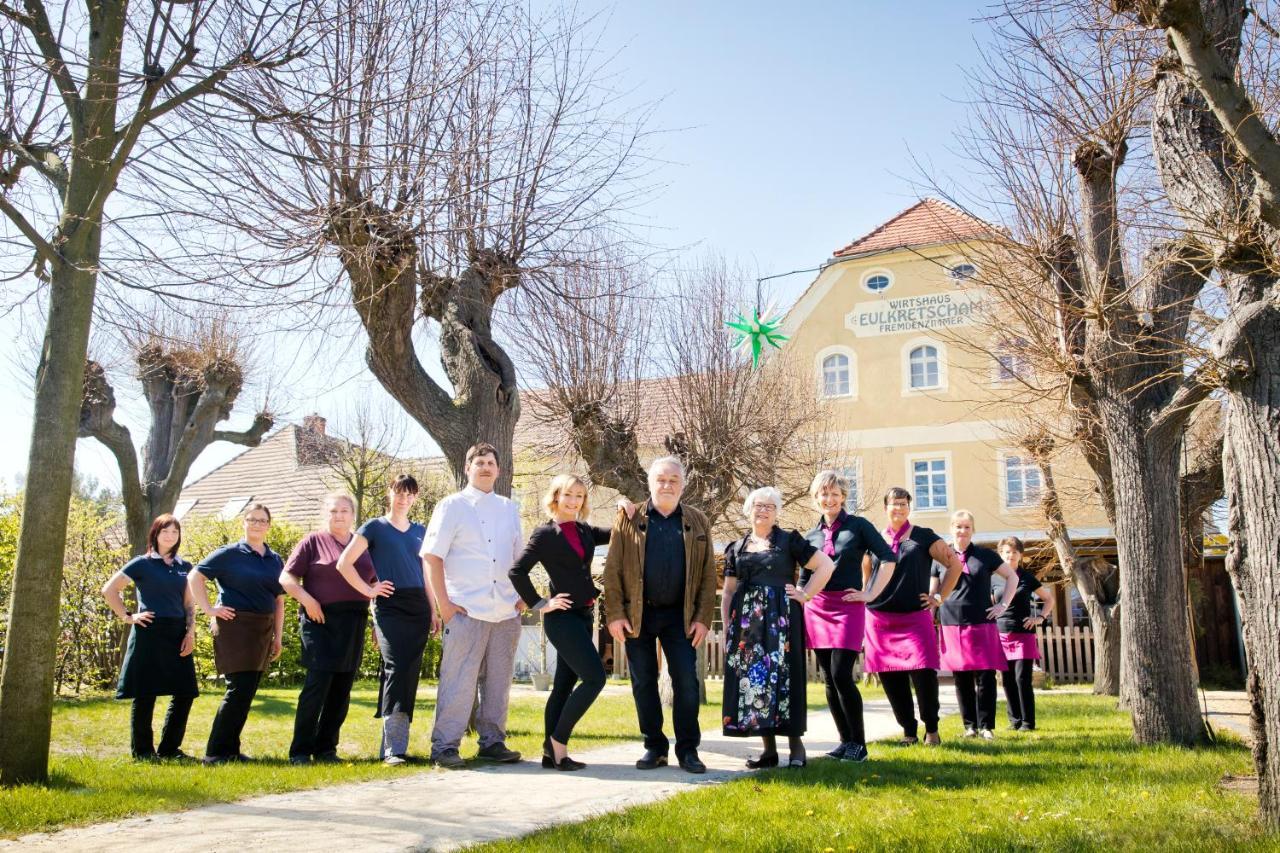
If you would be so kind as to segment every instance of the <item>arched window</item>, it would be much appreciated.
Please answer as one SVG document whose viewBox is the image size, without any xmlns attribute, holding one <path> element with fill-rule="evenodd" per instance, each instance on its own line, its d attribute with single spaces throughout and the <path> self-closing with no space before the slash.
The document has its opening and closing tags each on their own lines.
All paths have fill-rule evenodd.
<svg viewBox="0 0 1280 853">
<path fill-rule="evenodd" d="M 936 388 L 941 385 L 940 376 L 939 357 L 937 347 L 930 345 L 922 345 L 914 348 L 910 351 L 908 360 L 910 373 L 909 380 L 909 387 L 913 390 L 918 390 Z"/>
<path fill-rule="evenodd" d="M 822 362 L 822 382 L 823 396 L 828 397 L 850 396 L 851 392 L 850 367 L 849 357 L 839 352 L 825 357 Z"/>
<path fill-rule="evenodd" d="M 974 264 L 966 262 L 962 262 L 954 265 L 950 268 L 949 273 L 950 278 L 957 283 L 966 281 L 973 278 L 977 274 L 977 270 Z"/>
</svg>

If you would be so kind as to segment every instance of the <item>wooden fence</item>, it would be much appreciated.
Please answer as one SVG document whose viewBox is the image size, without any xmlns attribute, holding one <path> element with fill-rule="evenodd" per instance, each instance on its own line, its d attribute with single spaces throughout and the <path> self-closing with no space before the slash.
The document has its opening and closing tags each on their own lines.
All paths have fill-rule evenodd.
<svg viewBox="0 0 1280 853">
<path fill-rule="evenodd" d="M 1094 643 L 1091 628 L 1063 627 L 1040 627 L 1036 631 L 1041 653 L 1040 666 L 1055 683 L 1090 683 L 1094 676 Z M 705 646 L 708 678 L 723 679 L 724 667 L 724 652 L 720 636 L 711 636 Z M 624 649 L 615 649 L 612 673 L 617 677 L 627 677 L 627 672 Z M 820 681 L 820 676 L 815 656 L 811 651 L 807 653 L 809 681 Z M 860 674 L 861 659 L 856 674 Z"/>
</svg>

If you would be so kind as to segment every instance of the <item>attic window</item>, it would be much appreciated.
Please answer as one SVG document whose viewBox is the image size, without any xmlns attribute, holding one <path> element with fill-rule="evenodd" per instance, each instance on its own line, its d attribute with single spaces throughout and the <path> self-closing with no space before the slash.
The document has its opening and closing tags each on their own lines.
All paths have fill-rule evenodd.
<svg viewBox="0 0 1280 853">
<path fill-rule="evenodd" d="M 172 513 L 178 520 L 182 520 L 193 508 L 198 503 L 198 499 L 187 499 L 178 501 Z"/>
<path fill-rule="evenodd" d="M 977 267 L 971 263 L 963 262 L 950 267 L 949 276 L 953 281 L 958 283 L 970 280 L 977 274 Z"/>
<path fill-rule="evenodd" d="M 892 275 L 886 270 L 871 270 L 862 278 L 862 285 L 867 292 L 875 293 L 879 293 L 888 289 L 892 284 Z"/>
<path fill-rule="evenodd" d="M 239 515 L 251 500 L 253 496 L 234 497 L 228 500 L 223 506 L 219 513 L 220 520 L 228 520 L 233 519 Z"/>
</svg>

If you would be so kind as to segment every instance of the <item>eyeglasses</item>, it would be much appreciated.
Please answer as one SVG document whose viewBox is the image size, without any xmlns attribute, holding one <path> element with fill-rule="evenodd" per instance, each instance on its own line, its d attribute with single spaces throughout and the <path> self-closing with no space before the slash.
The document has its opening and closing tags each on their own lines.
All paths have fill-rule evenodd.
<svg viewBox="0 0 1280 853">
<path fill-rule="evenodd" d="M 258 517 L 245 518 L 246 523 L 252 525 L 270 525 L 270 519 Z"/>
</svg>

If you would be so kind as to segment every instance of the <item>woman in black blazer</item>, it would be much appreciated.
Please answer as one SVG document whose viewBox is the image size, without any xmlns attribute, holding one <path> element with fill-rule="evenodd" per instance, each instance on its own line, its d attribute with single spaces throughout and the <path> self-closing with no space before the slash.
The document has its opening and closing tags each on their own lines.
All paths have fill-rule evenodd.
<svg viewBox="0 0 1280 853">
<path fill-rule="evenodd" d="M 558 652 L 553 687 L 544 711 L 545 734 L 542 767 L 565 771 L 580 770 L 586 765 L 567 757 L 567 743 L 575 726 L 605 686 L 606 673 L 593 639 L 593 608 L 599 594 L 591 575 L 591 564 L 596 546 L 609 542 L 610 530 L 589 525 L 579 519 L 589 517 L 588 485 L 582 478 L 567 474 L 554 477 L 542 502 L 551 519 L 534 529 L 523 552 L 508 573 L 513 585 L 526 604 L 542 613 L 545 634 Z M 529 577 L 530 569 L 540 562 L 550 579 L 547 597 L 540 596 Z"/>
</svg>

